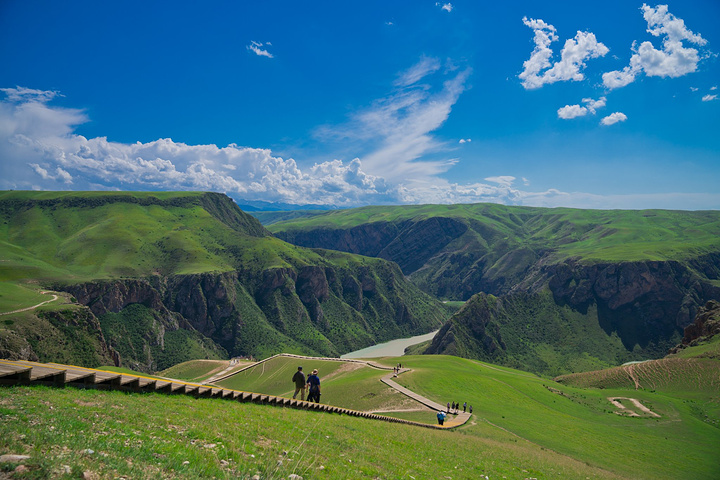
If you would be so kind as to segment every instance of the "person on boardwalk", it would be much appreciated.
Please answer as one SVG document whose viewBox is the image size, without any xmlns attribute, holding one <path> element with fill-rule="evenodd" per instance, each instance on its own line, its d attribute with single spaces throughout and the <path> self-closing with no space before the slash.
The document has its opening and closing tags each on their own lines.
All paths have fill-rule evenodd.
<svg viewBox="0 0 720 480">
<path fill-rule="evenodd" d="M 318 375 L 318 370 L 314 369 L 311 375 L 308 376 L 307 381 L 307 385 L 309 386 L 308 401 L 311 402 L 315 401 L 316 403 L 320 403 L 320 381 Z"/>
<path fill-rule="evenodd" d="M 464 402 L 463 405 L 463 412 L 466 412 L 467 404 L 467 402 Z"/>
<path fill-rule="evenodd" d="M 447 404 L 447 411 L 450 412 L 450 409 L 451 405 L 449 401 Z"/>
<path fill-rule="evenodd" d="M 298 393 L 301 392 L 301 400 L 305 400 L 305 389 L 306 379 L 304 374 L 302 371 L 302 366 L 299 366 L 297 371 L 292 378 L 295 385 L 295 391 L 292 398 L 296 399 Z"/>
<path fill-rule="evenodd" d="M 452 406 L 451 410 L 448 412 L 450 413 L 456 409 L 456 405 L 455 402 L 452 402 L 451 406 Z"/>
<path fill-rule="evenodd" d="M 472 414 L 473 410 L 473 408 L 471 404 L 469 407 L 469 413 Z"/>
<path fill-rule="evenodd" d="M 445 412 L 441 411 L 440 410 L 437 414 L 438 423 L 439 425 L 443 425 L 444 424 L 444 420 L 446 416 Z"/>
</svg>

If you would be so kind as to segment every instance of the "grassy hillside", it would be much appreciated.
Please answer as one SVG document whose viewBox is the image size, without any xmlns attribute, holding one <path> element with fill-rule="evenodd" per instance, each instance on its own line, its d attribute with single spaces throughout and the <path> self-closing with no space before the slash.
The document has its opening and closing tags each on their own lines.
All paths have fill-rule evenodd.
<svg viewBox="0 0 720 480">
<path fill-rule="evenodd" d="M 257 473 L 263 478 L 287 478 L 292 472 L 308 478 L 439 478 L 474 479 L 486 474 L 489 478 L 545 478 L 716 479 L 720 466 L 715 447 L 720 441 L 717 411 L 706 406 L 717 399 L 718 391 L 696 390 L 692 381 L 683 389 L 638 390 L 622 388 L 593 389 L 568 386 L 519 371 L 449 356 L 419 356 L 402 358 L 413 371 L 399 376 L 399 382 L 437 402 L 458 401 L 474 405 L 474 414 L 469 423 L 454 431 L 438 431 L 334 415 L 211 399 L 67 389 L 17 387 L 0 389 L 0 452 L 31 455 L 28 463 L 36 478 L 57 475 L 66 464 L 77 477 L 87 470 L 104 477 L 246 478 Z M 362 368 L 341 372 L 322 362 L 304 361 L 303 368 L 319 368 L 328 391 L 355 385 L 355 395 L 335 396 L 333 404 L 354 408 L 366 392 L 372 393 L 376 374 Z M 286 384 L 298 360 L 285 358 L 245 378 L 261 388 L 274 388 L 275 377 L 289 376 L 276 385 Z M 660 417 L 621 415 L 607 397 L 635 398 Z"/>
<path fill-rule="evenodd" d="M 387 223 L 400 224 L 405 222 L 416 223 L 432 218 L 442 217 L 457 220 L 469 226 L 483 244 L 492 238 L 506 245 L 524 246 L 533 250 L 553 250 L 555 259 L 578 258 L 585 262 L 607 262 L 693 258 L 703 253 L 719 251 L 720 247 L 720 211 L 627 210 L 587 210 L 564 208 L 517 207 L 494 204 L 466 204 L 462 205 L 435 205 L 372 207 L 333 211 L 271 223 L 268 228 L 275 234 L 299 231 L 339 229 L 348 230 L 362 225 Z"/>
<path fill-rule="evenodd" d="M 645 332 L 643 337 L 637 332 L 634 345 L 623 344 L 630 334 L 619 335 L 604 329 L 602 314 L 595 306 L 590 306 L 584 313 L 564 305 L 558 305 L 548 291 L 535 294 L 519 294 L 496 297 L 491 295 L 479 294 L 474 296 L 443 326 L 424 353 L 445 354 L 477 359 L 545 375 L 554 376 L 570 372 L 580 372 L 615 366 L 629 361 L 663 357 L 681 338 L 680 333 L 665 339 L 659 332 Z"/>
<path fill-rule="evenodd" d="M 241 211 L 233 201 L 221 194 L 193 192 L 1 192 L 0 205 L 0 313 L 31 307 L 48 298 L 38 292 L 48 287 L 70 293 L 65 300 L 90 308 L 85 315 L 101 325 L 105 352 L 127 365 L 147 371 L 163 369 L 185 360 L 245 355 L 261 357 L 284 351 L 313 354 L 336 355 L 388 339 L 426 332 L 437 326 L 449 315 L 441 305 L 407 282 L 396 267 L 385 261 L 341 253 L 300 248 L 273 237 L 257 220 Z M 40 338 L 46 325 L 32 312 L 15 317 L 0 334 L 0 349 L 17 357 L 56 360 L 46 352 L 36 350 L 29 338 Z M 70 306 L 58 308 L 55 316 L 72 325 Z M 74 362 L 94 366 L 79 358 Z"/>
</svg>

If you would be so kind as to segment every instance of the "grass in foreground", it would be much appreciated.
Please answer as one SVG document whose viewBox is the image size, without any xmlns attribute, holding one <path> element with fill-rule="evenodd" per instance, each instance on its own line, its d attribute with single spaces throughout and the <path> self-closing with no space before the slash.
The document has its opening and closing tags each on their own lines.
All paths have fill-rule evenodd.
<svg viewBox="0 0 720 480">
<path fill-rule="evenodd" d="M 77 478 L 85 471 L 102 478 L 152 479 L 157 478 L 247 478 L 258 473 L 263 479 L 286 478 L 293 472 L 307 479 L 388 478 L 432 478 L 477 479 L 481 474 L 494 478 L 618 478 L 613 475 L 498 431 L 490 438 L 456 432 L 438 431 L 338 415 L 240 403 L 217 399 L 195 399 L 190 397 L 37 387 L 0 388 L 0 453 L 30 454 L 28 478 Z M 7 471 L 15 465 L 3 464 L 0 468 Z M 482 431 L 494 430 L 483 424 Z"/>
<path fill-rule="evenodd" d="M 563 385 L 526 373 L 454 357 L 425 356 L 404 358 L 403 363 L 414 370 L 400 376 L 399 381 L 410 389 L 441 403 L 454 400 L 474 405 L 474 423 L 461 429 L 465 434 L 476 436 L 487 436 L 489 426 L 507 431 L 549 449 L 631 478 L 673 478 L 715 479 L 720 472 L 720 463 L 714 447 L 720 443 L 720 430 L 717 426 L 719 411 L 705 406 L 709 402 L 716 404 L 720 399 L 720 392 L 663 390 L 651 391 L 628 389 L 584 389 Z M 627 397 L 639 399 L 645 406 L 660 414 L 660 418 L 636 418 L 619 415 L 607 397 Z M 689 382 L 686 390 L 692 390 Z"/>
</svg>

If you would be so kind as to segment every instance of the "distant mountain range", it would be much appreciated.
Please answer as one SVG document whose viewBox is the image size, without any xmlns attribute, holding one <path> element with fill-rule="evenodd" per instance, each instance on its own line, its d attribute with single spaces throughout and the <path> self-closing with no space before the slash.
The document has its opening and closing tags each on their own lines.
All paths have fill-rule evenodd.
<svg viewBox="0 0 720 480">
<path fill-rule="evenodd" d="M 614 365 L 629 360 L 661 357 L 682 338 L 682 329 L 691 323 L 699 306 L 712 299 L 720 299 L 720 211 L 647 211 L 555 209 L 476 204 L 369 207 L 341 211 L 296 213 L 282 221 L 280 212 L 267 217 L 269 229 L 279 238 L 301 246 L 339 250 L 396 261 L 406 276 L 424 291 L 445 300 L 468 300 L 467 305 L 445 325 L 426 352 L 430 353 L 451 353 L 553 375 Z"/>
</svg>

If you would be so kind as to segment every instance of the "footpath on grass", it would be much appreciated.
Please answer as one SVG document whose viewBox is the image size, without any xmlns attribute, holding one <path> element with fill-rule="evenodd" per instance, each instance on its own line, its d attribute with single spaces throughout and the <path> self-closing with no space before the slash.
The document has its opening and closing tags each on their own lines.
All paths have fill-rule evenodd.
<svg viewBox="0 0 720 480">
<path fill-rule="evenodd" d="M 41 306 L 52 302 L 58 299 L 58 295 L 53 294 L 53 298 L 49 300 L 45 301 L 33 306 L 19 309 L 7 312 L 0 313 L 0 316 L 4 315 L 8 315 L 22 312 L 26 311 L 33 310 Z M 49 294 L 52 292 L 42 291 L 41 290 L 40 294 Z"/>
<path fill-rule="evenodd" d="M 276 358 L 285 357 L 307 360 L 331 361 L 363 364 L 376 369 L 388 371 L 393 371 L 383 376 L 380 380 L 385 384 L 406 396 L 436 411 L 446 411 L 447 407 L 442 405 L 412 391 L 400 385 L 392 380 L 398 375 L 394 373 L 393 367 L 386 366 L 372 361 L 357 359 L 345 359 L 330 357 L 321 357 L 305 356 L 293 354 L 282 353 L 267 358 L 239 369 L 230 373 L 206 380 L 206 384 L 213 384 L 233 376 L 241 372 L 255 367 Z M 429 425 L 416 422 L 404 421 L 406 422 L 426 426 L 431 426 L 435 428 L 454 428 L 464 424 L 469 420 L 471 414 L 466 412 L 459 412 L 454 419 L 444 422 L 444 425 Z M 404 368 L 397 373 L 400 374 L 410 371 L 412 369 Z"/>
<path fill-rule="evenodd" d="M 168 394 L 182 394 L 202 398 L 219 398 L 238 401 L 342 414 L 394 423 L 399 423 L 437 429 L 448 429 L 457 427 L 467 422 L 470 414 L 459 414 L 456 418 L 441 425 L 423 423 L 335 406 L 276 396 L 223 388 L 208 384 L 199 384 L 170 379 L 145 377 L 141 375 L 121 373 L 54 363 L 43 363 L 20 360 L 0 360 L 0 386 L 25 385 L 44 385 L 62 388 L 66 386 L 135 392 L 150 392 Z M 301 356 L 289 354 L 280 354 L 242 368 L 224 377 L 230 376 L 263 363 L 279 356 L 286 356 L 296 358 L 362 363 L 381 370 L 392 370 L 392 368 L 372 362 L 360 360 Z M 410 391 L 392 381 L 393 372 L 381 378 L 384 383 L 436 410 L 445 410 L 442 406 Z M 405 368 L 401 373 L 410 370 Z"/>
</svg>

